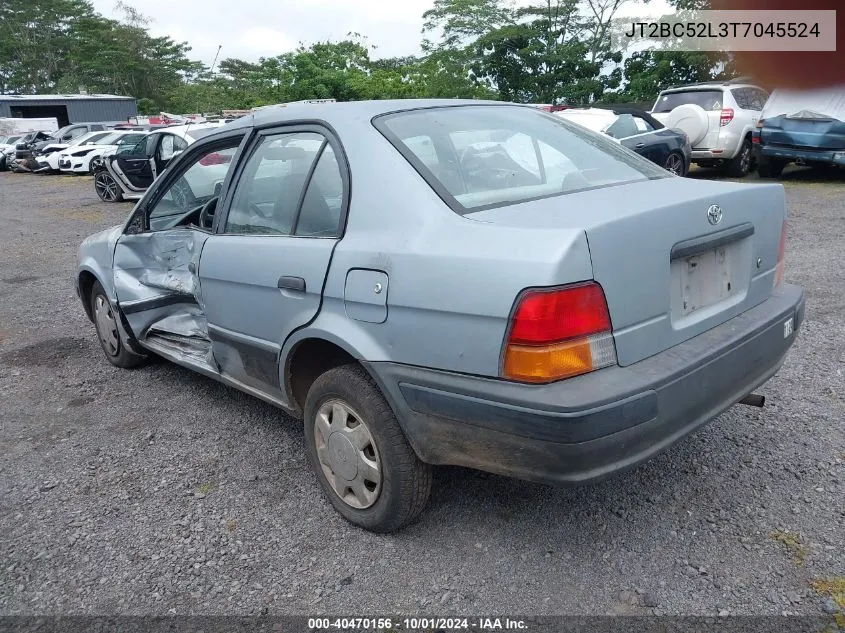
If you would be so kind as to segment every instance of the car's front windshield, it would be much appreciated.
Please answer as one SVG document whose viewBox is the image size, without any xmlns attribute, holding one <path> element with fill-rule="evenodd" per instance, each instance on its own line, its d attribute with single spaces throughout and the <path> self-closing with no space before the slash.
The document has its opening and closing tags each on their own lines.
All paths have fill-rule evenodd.
<svg viewBox="0 0 845 633">
<path fill-rule="evenodd" d="M 666 177 L 667 172 L 608 138 L 533 108 L 517 106 L 471 106 L 419 109 L 375 118 L 374 123 L 453 209 L 460 213 L 596 188 Z"/>
</svg>

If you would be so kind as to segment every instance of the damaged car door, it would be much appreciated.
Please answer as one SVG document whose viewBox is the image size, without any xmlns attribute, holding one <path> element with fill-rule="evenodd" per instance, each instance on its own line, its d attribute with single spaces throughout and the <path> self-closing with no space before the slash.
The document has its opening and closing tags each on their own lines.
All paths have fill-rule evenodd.
<svg viewBox="0 0 845 633">
<path fill-rule="evenodd" d="M 204 244 L 211 234 L 213 214 L 245 132 L 241 131 L 199 148 L 185 157 L 139 205 L 115 247 L 113 266 L 115 291 L 123 313 L 134 336 L 145 345 L 177 361 L 199 370 L 214 370 L 201 292 L 197 275 L 198 262 Z"/>
</svg>

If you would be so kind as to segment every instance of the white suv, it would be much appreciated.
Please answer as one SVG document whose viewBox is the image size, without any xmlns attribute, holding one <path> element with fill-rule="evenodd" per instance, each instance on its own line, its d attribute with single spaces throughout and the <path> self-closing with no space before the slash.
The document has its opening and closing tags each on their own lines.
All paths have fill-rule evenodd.
<svg viewBox="0 0 845 633">
<path fill-rule="evenodd" d="M 756 128 L 762 109 L 768 98 L 768 92 L 755 85 L 735 80 L 731 81 L 695 84 L 663 91 L 659 95 L 651 114 L 667 127 L 681 130 L 686 133 L 692 146 L 692 162 L 705 167 L 724 167 L 731 176 L 742 177 L 748 174 L 752 166 L 752 133 Z"/>
</svg>

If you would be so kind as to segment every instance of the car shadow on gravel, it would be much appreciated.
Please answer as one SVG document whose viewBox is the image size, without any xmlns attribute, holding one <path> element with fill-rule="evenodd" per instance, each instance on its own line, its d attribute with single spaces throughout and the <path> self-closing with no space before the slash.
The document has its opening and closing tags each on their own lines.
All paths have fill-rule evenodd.
<svg viewBox="0 0 845 633">
<path fill-rule="evenodd" d="M 59 338 L 46 339 L 22 348 L 11 350 L 0 354 L 0 359 L 4 363 L 18 367 L 44 366 L 48 367 L 70 359 L 90 358 L 95 351 L 96 341 L 93 345 L 88 338 L 70 337 L 57 337 Z"/>
</svg>

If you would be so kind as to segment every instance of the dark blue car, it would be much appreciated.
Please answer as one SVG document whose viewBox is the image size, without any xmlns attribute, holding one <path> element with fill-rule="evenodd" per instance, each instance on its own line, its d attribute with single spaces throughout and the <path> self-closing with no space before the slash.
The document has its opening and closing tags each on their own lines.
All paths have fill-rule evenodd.
<svg viewBox="0 0 845 633">
<path fill-rule="evenodd" d="M 827 166 L 845 166 L 845 89 L 804 92 L 775 91 L 764 109 L 753 138 L 759 173 L 761 177 L 777 178 L 788 164 Z"/>
</svg>

